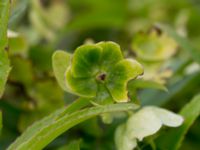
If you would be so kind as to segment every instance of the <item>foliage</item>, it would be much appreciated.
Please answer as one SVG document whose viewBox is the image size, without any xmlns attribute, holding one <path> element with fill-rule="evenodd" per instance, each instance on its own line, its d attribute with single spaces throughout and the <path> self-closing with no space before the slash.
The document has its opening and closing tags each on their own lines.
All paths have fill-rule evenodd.
<svg viewBox="0 0 200 150">
<path fill-rule="evenodd" d="M 9 15 L 10 2 L 5 0 L 4 0 L 0 2 L 0 34 L 0 69 L 0 97 L 2 96 L 4 89 L 5 84 L 7 80 L 8 75 L 10 70 L 10 65 L 7 54 L 6 50 L 8 49 L 7 28 L 7 27 Z"/>
</svg>

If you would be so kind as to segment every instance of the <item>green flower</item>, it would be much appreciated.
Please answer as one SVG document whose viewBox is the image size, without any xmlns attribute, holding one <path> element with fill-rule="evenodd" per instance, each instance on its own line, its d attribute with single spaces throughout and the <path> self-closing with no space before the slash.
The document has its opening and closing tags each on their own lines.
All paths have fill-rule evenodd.
<svg viewBox="0 0 200 150">
<path fill-rule="evenodd" d="M 75 94 L 82 97 L 93 98 L 99 103 L 110 103 L 114 101 L 119 102 L 128 102 L 128 96 L 127 85 L 128 81 L 135 78 L 139 75 L 143 73 L 143 67 L 136 61 L 132 59 L 124 59 L 121 51 L 119 45 L 113 42 L 99 42 L 101 43 L 84 45 L 77 48 L 72 56 L 69 56 L 69 54 L 64 54 L 65 52 L 58 51 L 54 54 L 53 59 L 53 66 L 55 74 L 62 87 L 67 91 Z M 61 61 L 61 57 L 65 57 L 65 62 L 67 58 L 68 60 L 67 65 L 62 66 L 62 62 L 59 63 L 58 61 Z M 63 68 L 60 74 L 58 72 L 58 67 Z M 64 82 L 64 84 L 60 82 Z"/>
<path fill-rule="evenodd" d="M 160 33 L 162 31 L 155 30 L 157 29 L 153 29 L 148 33 L 140 33 L 136 34 L 133 40 L 132 47 L 138 58 L 144 61 L 149 61 L 154 62 L 167 60 L 175 54 L 177 50 L 177 43 L 165 33 L 164 32 Z"/>
</svg>

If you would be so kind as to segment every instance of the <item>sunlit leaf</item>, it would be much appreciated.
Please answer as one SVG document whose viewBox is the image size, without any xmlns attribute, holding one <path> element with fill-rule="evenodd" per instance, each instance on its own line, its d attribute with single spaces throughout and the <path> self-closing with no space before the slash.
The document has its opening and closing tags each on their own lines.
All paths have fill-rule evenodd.
<svg viewBox="0 0 200 150">
<path fill-rule="evenodd" d="M 20 150 L 24 150 L 29 149 L 29 150 L 42 149 L 54 139 L 61 134 L 79 123 L 103 113 L 105 113 L 123 111 L 133 110 L 138 108 L 138 106 L 133 104 L 111 104 L 113 105 L 99 106 L 91 108 L 87 108 L 82 110 L 70 113 L 71 114 L 67 113 L 63 114 L 63 112 L 66 109 L 62 109 L 56 112 L 40 121 L 36 123 L 32 126 L 27 129 L 8 149 L 9 150 L 16 150 L 16 149 Z"/>
</svg>

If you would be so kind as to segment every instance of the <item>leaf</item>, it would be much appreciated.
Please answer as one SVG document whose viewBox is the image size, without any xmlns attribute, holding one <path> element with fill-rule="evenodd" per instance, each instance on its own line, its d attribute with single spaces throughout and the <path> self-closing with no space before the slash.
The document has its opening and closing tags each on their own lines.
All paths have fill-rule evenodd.
<svg viewBox="0 0 200 150">
<path fill-rule="evenodd" d="M 200 63 L 200 51 L 192 46 L 188 40 L 186 38 L 182 37 L 179 35 L 172 29 L 168 26 L 160 24 L 158 26 L 163 30 L 169 34 L 170 36 L 174 38 L 174 39 L 183 49 L 184 50 L 193 58 L 193 60 L 199 63 Z"/>
<path fill-rule="evenodd" d="M 6 83 L 8 75 L 10 71 L 10 61 L 9 63 L 7 52 L 5 51 L 8 43 L 7 34 L 7 27 L 9 15 L 10 1 L 8 0 L 1 0 L 0 5 L 0 97 L 2 96 L 4 89 L 4 87 Z"/>
<path fill-rule="evenodd" d="M 103 113 L 105 113 L 121 111 L 133 110 L 138 108 L 138 106 L 133 104 L 114 104 L 105 106 L 100 106 L 89 108 L 85 108 L 85 109 L 70 113 L 65 111 L 68 109 L 62 109 L 58 111 L 38 122 L 31 127 L 26 130 L 8 149 L 9 150 L 28 150 L 26 149 L 32 150 L 41 149 L 43 148 L 61 134 L 79 123 Z"/>
<path fill-rule="evenodd" d="M 33 64 L 35 68 L 37 68 L 39 71 L 48 72 L 52 70 L 52 56 L 54 52 L 54 51 L 50 46 L 45 44 L 46 45 L 39 44 L 41 45 L 36 45 L 30 48 L 29 51 L 29 57 Z M 39 56 L 44 56 L 42 57 L 37 57 Z"/>
<path fill-rule="evenodd" d="M 60 109 L 48 116 L 37 122 L 31 126 L 31 129 L 28 128 L 23 135 L 23 137 L 21 137 L 16 140 L 14 145 L 18 145 L 18 143 L 24 142 L 22 141 L 26 139 L 26 137 L 30 137 L 34 135 L 37 131 L 38 128 L 44 127 L 49 124 L 50 124 L 55 120 L 63 117 L 64 115 L 69 114 L 86 106 L 89 104 L 89 100 L 87 99 L 80 98 L 74 102 L 66 108 L 64 108 Z"/>
<path fill-rule="evenodd" d="M 32 109 L 30 110 L 26 110 L 26 113 L 22 113 L 20 116 L 20 118 L 18 124 L 18 129 L 21 131 L 23 131 L 34 122 L 48 115 L 54 111 L 64 106 L 64 102 L 63 99 L 64 93 L 57 84 L 56 82 L 49 80 L 42 80 L 44 81 L 36 82 L 29 88 L 27 90 L 30 96 L 31 97 L 35 100 L 36 106 L 32 104 Z M 53 93 L 54 94 L 49 94 L 49 93 Z M 30 104 L 31 102 L 27 103 Z M 24 108 L 27 109 L 27 107 Z"/>
<path fill-rule="evenodd" d="M 21 21 L 26 12 L 26 10 L 28 7 L 29 2 L 26 0 L 22 0 L 18 1 L 12 1 L 12 6 L 11 13 L 9 21 L 9 27 L 13 28 L 14 27 Z"/>
<path fill-rule="evenodd" d="M 65 73 L 70 64 L 71 56 L 69 53 L 59 50 L 55 52 L 52 57 L 52 64 L 54 73 L 57 80 L 57 81 L 62 88 L 63 90 L 68 91 L 70 90 L 66 87 L 65 82 L 66 82 L 65 79 Z"/>
<path fill-rule="evenodd" d="M 2 112 L 0 110 L 0 133 L 1 135 L 2 126 L 3 128 L 2 121 Z"/>
<path fill-rule="evenodd" d="M 183 108 L 180 112 L 180 116 L 181 114 L 183 116 L 185 120 L 182 126 L 178 127 L 180 128 L 172 129 L 170 130 L 165 133 L 161 134 L 156 140 L 156 144 L 158 148 L 165 149 L 176 150 L 180 148 L 182 142 L 183 142 L 185 134 L 186 134 L 188 130 L 194 122 L 198 117 L 200 114 L 200 95 L 197 95 L 187 104 Z"/>
<path fill-rule="evenodd" d="M 73 140 L 75 141 L 71 141 L 69 144 L 59 148 L 56 150 L 80 150 L 80 146 L 79 146 L 81 141 L 79 140 Z"/>
<path fill-rule="evenodd" d="M 168 87 L 167 86 L 169 92 L 163 92 L 152 90 L 145 90 L 140 93 L 140 96 L 142 105 L 155 105 L 160 106 L 165 104 L 170 101 L 170 100 L 176 96 L 176 94 L 180 93 L 185 90 L 183 89 L 196 85 L 198 88 L 199 80 L 200 73 L 198 72 L 189 75 L 180 80 L 179 80 L 174 83 L 174 82 L 169 84 Z"/>
<path fill-rule="evenodd" d="M 134 90 L 138 88 L 145 89 L 143 88 L 156 89 L 161 90 L 167 92 L 168 90 L 164 85 L 154 81 L 148 80 L 136 79 L 138 80 L 133 80 L 128 83 L 128 87 L 129 91 L 132 90 Z"/>
<path fill-rule="evenodd" d="M 11 51 L 9 51 L 11 55 L 17 55 L 19 54 L 23 56 L 27 56 L 28 45 L 27 40 L 26 38 L 19 34 L 10 30 L 8 30 L 8 36 L 9 50 Z"/>
<path fill-rule="evenodd" d="M 11 60 L 11 64 L 13 69 L 11 70 L 9 78 L 10 80 L 24 84 L 26 87 L 31 86 L 32 86 L 32 84 L 34 80 L 33 73 L 33 69 L 31 63 L 31 62 L 26 59 L 19 57 L 10 57 L 12 58 Z"/>
<path fill-rule="evenodd" d="M 76 12 L 77 15 L 75 17 L 70 23 L 68 28 L 70 28 L 67 30 L 76 30 L 78 29 L 85 30 L 97 28 L 119 28 L 123 26 L 126 22 L 128 18 L 127 8 L 128 2 L 123 0 L 118 0 L 116 4 L 114 0 L 97 0 L 94 2 L 90 0 L 83 0 L 82 3 L 78 2 L 79 1 L 69 0 L 69 4 L 73 6 L 73 7 L 72 11 Z M 87 10 L 83 11 L 81 11 L 86 7 L 87 7 Z"/>
</svg>

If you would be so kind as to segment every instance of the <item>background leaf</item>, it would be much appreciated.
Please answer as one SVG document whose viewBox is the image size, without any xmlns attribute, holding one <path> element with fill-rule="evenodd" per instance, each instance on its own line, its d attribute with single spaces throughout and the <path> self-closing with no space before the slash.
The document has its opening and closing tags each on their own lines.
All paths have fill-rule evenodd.
<svg viewBox="0 0 200 150">
<path fill-rule="evenodd" d="M 5 84 L 7 80 L 8 75 L 10 70 L 10 64 L 8 59 L 7 52 L 6 52 L 8 40 L 7 37 L 7 27 L 9 15 L 10 1 L 6 0 L 2 0 L 0 3 L 0 97 L 2 96 L 4 89 Z"/>
<path fill-rule="evenodd" d="M 150 89 L 156 89 L 164 91 L 168 91 L 166 87 L 164 85 L 154 81 L 150 80 L 146 80 L 136 79 L 138 80 L 133 80 L 128 83 L 128 89 L 131 90 L 138 89 L 136 88 L 143 89 L 147 88 Z"/>
<path fill-rule="evenodd" d="M 182 115 L 183 116 L 185 120 L 183 124 L 183 125 L 178 128 L 174 129 L 170 129 L 170 131 L 168 131 L 160 136 L 156 141 L 156 143 L 159 149 L 166 149 L 175 150 L 179 149 L 184 138 L 184 137 L 188 130 L 200 114 L 200 95 L 197 95 L 181 110 L 180 115 Z"/>
<path fill-rule="evenodd" d="M 178 34 L 171 28 L 168 26 L 164 25 L 160 25 L 158 26 L 170 35 L 170 36 L 174 38 L 174 39 L 179 45 L 179 46 L 183 48 L 183 51 L 184 49 L 187 53 L 188 54 L 193 58 L 193 60 L 199 63 L 200 63 L 200 50 L 197 49 L 193 46 L 191 44 L 186 38 L 182 37 Z"/>
<path fill-rule="evenodd" d="M 1 135 L 1 130 L 3 125 L 2 124 L 2 112 L 0 110 L 0 133 Z"/>
<path fill-rule="evenodd" d="M 80 143 L 80 140 L 76 140 L 69 143 L 69 144 L 59 148 L 56 150 L 80 150 L 80 145 L 79 147 Z"/>
</svg>

